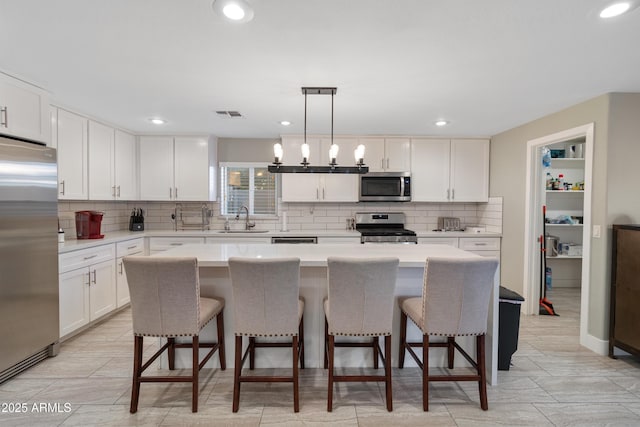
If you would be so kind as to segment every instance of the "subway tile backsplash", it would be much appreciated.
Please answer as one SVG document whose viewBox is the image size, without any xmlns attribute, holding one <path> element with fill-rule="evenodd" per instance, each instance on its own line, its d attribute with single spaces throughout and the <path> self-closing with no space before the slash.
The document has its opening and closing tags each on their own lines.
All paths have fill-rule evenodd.
<svg viewBox="0 0 640 427">
<path fill-rule="evenodd" d="M 502 233 L 502 197 L 493 197 L 486 203 L 420 203 L 416 202 L 400 203 L 295 203 L 279 202 L 279 212 L 287 212 L 289 230 L 344 230 L 348 219 L 353 217 L 356 212 L 404 212 L 406 216 L 406 227 L 417 232 L 431 231 L 437 227 L 437 218 L 441 216 L 460 217 L 462 225 L 484 225 L 488 231 Z M 86 201 L 60 201 L 58 205 L 59 219 L 67 238 L 75 238 L 75 211 L 86 210 L 96 210 L 104 213 L 102 228 L 103 233 L 128 229 L 129 219 L 132 209 L 141 207 L 145 212 L 145 230 L 172 230 L 176 227 L 172 217 L 177 203 L 165 202 L 135 201 L 102 201 L 98 202 Z M 197 210 L 204 205 L 213 211 L 213 216 L 210 220 L 210 229 L 223 229 L 225 218 L 221 216 L 219 202 L 180 202 L 181 208 Z M 281 227 L 281 217 L 260 218 L 252 216 L 251 220 L 256 222 L 256 228 L 278 231 Z M 231 227 L 242 229 L 242 221 L 236 221 L 231 217 Z"/>
</svg>

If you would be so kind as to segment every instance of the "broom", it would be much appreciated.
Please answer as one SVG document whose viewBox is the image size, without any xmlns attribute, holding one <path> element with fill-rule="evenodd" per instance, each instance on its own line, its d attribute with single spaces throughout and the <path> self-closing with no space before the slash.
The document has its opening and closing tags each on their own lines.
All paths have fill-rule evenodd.
<svg viewBox="0 0 640 427">
<path fill-rule="evenodd" d="M 547 289 L 546 280 L 546 231 L 546 206 L 543 205 L 543 233 L 540 237 L 541 259 L 541 290 L 540 294 L 541 296 L 539 304 L 539 315 L 552 315 L 559 316 L 555 311 L 551 301 L 546 298 Z"/>
</svg>

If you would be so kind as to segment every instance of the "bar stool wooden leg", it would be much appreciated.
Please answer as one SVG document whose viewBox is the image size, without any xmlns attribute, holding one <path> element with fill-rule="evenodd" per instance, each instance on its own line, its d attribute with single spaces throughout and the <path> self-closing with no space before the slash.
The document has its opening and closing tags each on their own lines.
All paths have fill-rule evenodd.
<svg viewBox="0 0 640 427">
<path fill-rule="evenodd" d="M 373 347 L 373 365 L 374 369 L 378 369 L 379 367 L 379 362 L 378 358 L 379 358 L 378 352 L 379 342 L 379 337 L 375 336 L 377 337 L 373 337 L 372 341 Z"/>
<path fill-rule="evenodd" d="M 423 394 L 423 411 L 428 411 L 428 399 L 429 377 L 429 335 L 423 335 L 422 355 L 423 357 Z"/>
<path fill-rule="evenodd" d="M 249 355 L 250 365 L 249 369 L 254 371 L 255 367 L 255 337 L 249 337 Z"/>
<path fill-rule="evenodd" d="M 488 405 L 486 383 L 486 377 L 485 354 L 485 334 L 476 336 L 477 361 L 478 367 L 478 374 L 480 375 L 479 386 L 479 391 L 481 407 L 484 411 L 488 409 Z"/>
<path fill-rule="evenodd" d="M 130 409 L 130 413 L 136 413 L 138 405 L 140 390 L 140 381 L 142 361 L 143 345 L 143 336 L 134 336 L 134 358 L 133 377 L 132 392 Z"/>
<path fill-rule="evenodd" d="M 195 335 L 192 339 L 192 412 L 196 413 L 198 409 L 198 405 L 199 369 L 199 336 Z"/>
<path fill-rule="evenodd" d="M 302 316 L 300 320 L 299 327 L 299 344 L 300 350 L 299 354 L 300 364 L 300 368 L 303 369 L 305 368 L 305 363 L 304 342 L 304 316 Z"/>
<path fill-rule="evenodd" d="M 168 360 L 168 364 L 169 370 L 174 370 L 175 368 L 175 338 L 168 338 L 167 340 L 169 345 L 167 351 Z"/>
<path fill-rule="evenodd" d="M 387 335 L 385 338 L 385 385 L 386 395 L 387 409 L 390 413 L 393 409 L 392 400 L 392 388 L 391 365 L 391 336 Z"/>
<path fill-rule="evenodd" d="M 240 376 L 242 368 L 242 342 L 243 340 L 242 336 L 235 336 L 235 353 L 234 376 L 233 406 L 233 413 L 238 412 L 239 406 L 240 384 Z"/>
<path fill-rule="evenodd" d="M 455 342 L 455 337 L 448 337 L 447 340 L 448 362 L 448 366 L 449 370 L 454 368 Z"/>
<path fill-rule="evenodd" d="M 334 387 L 334 343 L 335 343 L 333 335 L 329 335 L 328 338 L 328 390 L 327 411 L 332 413 L 333 385 Z"/>
<path fill-rule="evenodd" d="M 398 366 L 401 370 L 404 366 L 406 339 L 407 315 L 401 309 L 400 330 L 399 348 L 398 357 Z"/>
<path fill-rule="evenodd" d="M 221 370 L 225 370 L 226 368 L 225 340 L 224 329 L 224 325 L 223 312 L 221 311 L 216 317 L 217 328 L 218 344 L 218 351 L 220 363 Z"/>
<path fill-rule="evenodd" d="M 328 331 L 328 322 L 325 316 L 325 323 L 324 344 L 324 369 L 328 369 L 328 359 L 327 355 L 328 349 L 328 336 L 329 338 Z"/>
<path fill-rule="evenodd" d="M 298 336 L 294 336 L 292 340 L 293 340 L 292 344 L 293 358 L 292 356 L 293 362 L 293 383 L 294 405 L 294 412 L 299 412 L 299 389 L 298 378 L 299 374 L 298 367 L 298 360 L 299 356 L 298 351 Z"/>
</svg>

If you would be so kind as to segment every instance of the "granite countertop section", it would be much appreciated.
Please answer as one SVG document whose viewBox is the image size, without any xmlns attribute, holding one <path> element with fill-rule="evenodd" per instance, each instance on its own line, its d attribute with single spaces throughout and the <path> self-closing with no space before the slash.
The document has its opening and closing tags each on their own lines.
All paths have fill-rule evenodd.
<svg viewBox="0 0 640 427">
<path fill-rule="evenodd" d="M 150 237 L 212 237 L 232 239 L 239 239 L 251 237 L 269 237 L 277 236 L 300 237 L 349 237 L 360 238 L 360 233 L 354 230 L 290 230 L 285 232 L 281 231 L 270 230 L 262 233 L 244 233 L 240 232 L 228 233 L 220 232 L 223 230 L 181 230 L 177 231 L 169 230 L 150 230 L 140 232 L 124 231 L 108 232 L 103 239 L 90 239 L 84 240 L 68 239 L 63 243 L 58 243 L 59 253 L 64 253 L 77 250 L 86 249 L 106 244 L 116 243 L 137 238 Z M 500 233 L 482 232 L 484 233 L 423 231 L 424 232 L 416 232 L 418 237 L 501 237 Z"/>
</svg>

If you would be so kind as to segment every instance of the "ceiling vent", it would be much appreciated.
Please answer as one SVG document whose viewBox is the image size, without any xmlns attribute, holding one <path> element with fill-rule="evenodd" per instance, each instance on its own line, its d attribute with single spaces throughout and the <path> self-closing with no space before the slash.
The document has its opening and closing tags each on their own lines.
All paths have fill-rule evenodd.
<svg viewBox="0 0 640 427">
<path fill-rule="evenodd" d="M 236 111 L 216 111 L 216 113 L 219 118 L 234 119 L 239 118 L 243 118 L 242 114 L 240 112 Z"/>
</svg>

